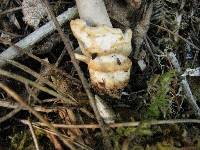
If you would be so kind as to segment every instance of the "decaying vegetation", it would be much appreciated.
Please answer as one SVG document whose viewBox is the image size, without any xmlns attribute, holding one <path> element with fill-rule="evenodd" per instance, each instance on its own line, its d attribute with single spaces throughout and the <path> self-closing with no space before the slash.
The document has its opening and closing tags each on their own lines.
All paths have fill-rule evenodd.
<svg viewBox="0 0 200 150">
<path fill-rule="evenodd" d="M 200 72 L 199 40 L 200 24 L 200 2 L 195 0 L 105 0 L 106 11 L 102 0 L 100 0 L 101 7 L 96 8 L 96 12 L 101 13 L 102 17 L 95 17 L 94 8 L 86 9 L 80 4 L 84 1 L 64 0 L 51 1 L 45 0 L 0 0 L 0 73 L 0 149 L 57 149 L 61 150 L 68 149 L 115 149 L 162 150 L 181 149 L 196 150 L 200 149 L 200 107 L 200 86 L 199 82 Z M 79 43 L 72 33 L 70 26 L 70 21 L 79 17 L 87 21 L 89 25 L 97 26 L 101 24 L 124 30 L 131 29 L 133 33 L 132 40 L 132 51 L 128 58 L 132 61 L 129 84 L 124 88 L 119 90 L 120 95 L 116 98 L 109 94 L 93 89 L 90 79 L 91 74 L 88 70 L 87 65 L 75 59 L 74 53 L 80 53 Z M 92 59 L 97 58 L 96 54 L 91 54 Z M 77 3 L 79 12 L 75 7 Z M 107 17 L 106 9 L 110 18 Z M 88 11 L 79 11 L 83 9 Z"/>
</svg>

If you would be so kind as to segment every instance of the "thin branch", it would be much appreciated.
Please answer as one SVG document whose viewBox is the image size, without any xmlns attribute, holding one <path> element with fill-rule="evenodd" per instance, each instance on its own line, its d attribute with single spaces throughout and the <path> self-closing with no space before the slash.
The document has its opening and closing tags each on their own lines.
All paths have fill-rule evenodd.
<svg viewBox="0 0 200 150">
<path fill-rule="evenodd" d="M 54 84 L 47 79 L 41 76 L 41 75 L 30 68 L 24 65 L 13 60 L 11 60 L 5 59 L 0 57 L 0 61 L 2 59 L 10 64 L 11 64 L 16 67 L 19 68 L 24 71 L 28 73 L 36 78 L 41 82 L 39 83 L 44 83 L 52 88 L 56 91 L 60 93 L 62 93 L 63 97 L 64 96 L 66 95 L 62 92 L 65 92 L 63 91 Z M 72 96 L 68 94 L 67 96 L 70 98 L 74 101 L 76 100 L 72 97 Z"/>
<path fill-rule="evenodd" d="M 76 104 L 77 102 L 72 99 L 69 99 L 65 97 L 50 89 L 42 86 L 40 84 L 36 83 L 35 82 L 23 77 L 13 73 L 0 69 L 0 75 L 2 75 L 16 80 L 21 82 L 25 84 L 28 84 L 36 88 L 40 89 L 40 90 L 49 94 L 56 97 L 61 99 L 67 102 L 68 103 L 72 104 Z"/>
<path fill-rule="evenodd" d="M 10 42 L 7 42 L 7 45 L 8 43 L 11 47 L 12 46 L 21 53 L 23 53 L 20 55 L 25 54 L 39 62 L 46 67 L 48 67 L 58 72 L 63 74 L 64 75 L 70 80 L 76 80 L 76 82 L 79 82 L 79 80 L 75 78 L 74 78 L 66 73 L 63 72 L 63 70 L 61 70 L 54 65 L 49 64 L 49 63 L 44 60 L 41 59 L 30 52 L 28 51 L 31 51 L 25 48 L 24 49 L 16 45 L 14 45 Z M 0 54 L 0 58 L 4 60 L 2 61 L 8 61 L 8 59 L 1 57 L 1 56 Z M 0 36 L 0 41 L 4 41 L 3 40 Z M 0 65 L 1 67 L 1 63 Z"/>
<path fill-rule="evenodd" d="M 78 146 L 83 149 L 90 150 L 94 150 L 88 146 L 75 141 L 73 142 Z M 57 136 L 57 135 L 54 131 L 46 129 L 36 126 L 32 124 L 33 126 L 34 127 L 41 130 L 46 132 Z M 69 137 L 63 134 L 62 133 L 63 138 L 69 138 Z M 20 121 L 25 124 L 27 123 L 22 121 Z"/>
<path fill-rule="evenodd" d="M 91 107 L 92 107 L 98 122 L 101 128 L 102 133 L 105 139 L 106 146 L 107 148 L 111 148 L 112 147 L 109 139 L 107 138 L 109 137 L 103 120 L 102 119 L 96 105 L 94 96 L 91 92 L 89 85 L 85 77 L 84 76 L 83 72 L 81 70 L 80 66 L 78 64 L 77 60 L 76 60 L 73 52 L 73 48 L 68 37 L 66 37 L 60 27 L 59 23 L 53 13 L 52 9 L 49 4 L 48 0 L 44 0 L 46 6 L 48 10 L 48 13 L 55 25 L 57 30 L 61 37 L 64 43 L 65 47 L 69 54 L 72 62 L 81 80 L 84 88 L 89 99 Z"/>
<path fill-rule="evenodd" d="M 6 10 L 2 12 L 0 12 L 0 16 L 5 15 L 8 13 L 9 13 L 21 10 L 23 8 L 21 7 L 17 7 L 13 8 Z"/>
<path fill-rule="evenodd" d="M 192 46 L 194 47 L 192 48 L 194 48 L 198 51 L 200 51 L 200 48 L 195 45 L 191 42 L 186 39 L 178 34 L 173 32 L 173 31 L 170 30 L 161 26 L 151 23 L 150 24 L 157 27 L 162 30 L 166 31 L 171 34 L 179 38 L 184 41 L 188 44 Z"/>
<path fill-rule="evenodd" d="M 198 105 L 197 104 L 195 97 L 193 95 L 188 82 L 187 83 L 186 77 L 183 77 L 183 78 L 181 82 L 183 89 L 185 92 L 184 94 L 187 96 L 188 101 L 192 107 L 192 108 L 196 115 L 197 116 L 200 118 L 200 109 Z"/>
<path fill-rule="evenodd" d="M 60 66 L 59 65 L 66 53 L 66 51 L 67 50 L 63 49 L 55 64 L 56 67 Z"/>
<path fill-rule="evenodd" d="M 19 37 L 17 38 L 21 37 L 24 37 L 24 35 L 20 35 L 16 34 L 6 31 L 0 29 L 0 32 L 11 36 L 14 37 Z"/>
<path fill-rule="evenodd" d="M 149 52 L 156 64 L 158 68 L 162 68 L 161 67 L 158 61 L 154 55 L 154 54 L 151 48 L 147 39 L 147 36 L 144 37 L 145 43 Z"/>
<path fill-rule="evenodd" d="M 0 118 L 0 124 L 5 121 L 9 119 L 19 112 L 21 109 L 22 108 L 18 106 L 18 107 L 13 110 L 6 115 Z"/>
<path fill-rule="evenodd" d="M 39 147 L 38 141 L 36 136 L 34 130 L 30 121 L 27 122 L 30 130 L 31 134 L 32 135 L 35 146 L 36 150 L 40 150 Z"/>
<path fill-rule="evenodd" d="M 32 106 L 32 108 L 36 111 L 46 113 L 56 112 L 63 109 L 73 109 L 75 110 L 80 109 L 80 111 L 87 115 L 89 117 L 93 119 L 94 119 L 94 115 L 88 111 L 87 110 L 87 109 L 81 106 L 75 105 L 73 105 L 69 104 L 71 105 L 55 106 L 48 107 L 38 106 Z M 0 100 L 0 107 L 2 107 L 10 109 L 15 109 L 19 107 L 20 105 L 17 103 L 15 103 L 3 100 Z M 21 107 L 22 110 L 28 110 L 24 107 Z"/>
<path fill-rule="evenodd" d="M 36 106 L 32 106 L 32 108 L 36 111 L 46 113 L 57 112 L 59 110 L 64 109 L 68 109 L 66 108 L 71 109 L 78 109 L 76 108 L 80 106 L 75 105 L 71 105 L 67 106 L 65 105 L 63 106 L 54 106 L 50 107 Z M 20 105 L 17 103 L 7 101 L 3 100 L 0 100 L 0 107 L 2 107 L 12 109 L 17 109 Z M 23 110 L 28 110 L 24 107 L 20 108 Z"/>
<path fill-rule="evenodd" d="M 200 120 L 196 119 L 175 119 L 173 120 L 155 120 L 140 122 L 133 122 L 117 123 L 109 124 L 108 123 L 109 127 L 113 128 L 126 127 L 136 127 L 143 123 L 147 125 L 151 125 L 150 126 L 154 125 L 158 125 L 173 124 L 178 124 L 189 123 L 200 124 Z M 57 124 L 53 124 L 51 125 L 55 127 L 56 128 L 65 128 L 69 129 L 78 128 L 85 128 L 90 129 L 99 128 L 101 127 L 97 124 L 89 124 L 75 125 Z M 35 126 L 41 126 L 45 127 L 46 125 L 44 123 L 38 122 L 32 122 L 32 125 Z M 22 120 L 20 121 L 24 123 L 25 124 L 27 124 L 27 120 Z"/>
<path fill-rule="evenodd" d="M 192 92 L 188 83 L 186 77 L 181 77 L 181 85 L 183 88 L 185 96 L 189 99 L 187 99 L 190 105 L 191 105 L 194 112 L 197 117 L 200 117 L 200 109 L 196 102 L 196 100 L 192 93 Z M 181 68 L 179 63 L 174 53 L 172 52 L 171 51 L 168 55 L 168 58 L 170 62 L 174 67 L 178 73 L 181 73 Z"/>
</svg>

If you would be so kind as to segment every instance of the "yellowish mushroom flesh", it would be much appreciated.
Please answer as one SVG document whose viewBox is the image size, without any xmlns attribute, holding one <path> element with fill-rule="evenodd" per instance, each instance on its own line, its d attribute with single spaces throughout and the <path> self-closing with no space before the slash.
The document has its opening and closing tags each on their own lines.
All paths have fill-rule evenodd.
<svg viewBox="0 0 200 150">
<path fill-rule="evenodd" d="M 72 31 L 74 35 L 77 39 L 79 43 L 83 55 L 75 54 L 76 59 L 83 61 L 88 64 L 88 68 L 92 85 L 97 91 L 103 92 L 109 95 L 113 96 L 113 93 L 127 86 L 130 76 L 130 71 L 132 64 L 131 60 L 128 57 L 132 50 L 131 44 L 132 32 L 129 28 L 124 34 L 120 29 L 108 27 L 104 25 L 99 26 L 95 27 L 91 27 L 86 24 L 86 22 L 80 19 L 75 19 L 77 20 L 72 20 L 70 24 Z"/>
</svg>

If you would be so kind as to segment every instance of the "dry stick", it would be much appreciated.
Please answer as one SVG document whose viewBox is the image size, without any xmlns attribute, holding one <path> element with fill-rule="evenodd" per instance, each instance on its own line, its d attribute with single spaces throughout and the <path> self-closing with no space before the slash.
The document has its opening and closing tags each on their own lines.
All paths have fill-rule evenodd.
<svg viewBox="0 0 200 150">
<path fill-rule="evenodd" d="M 14 12 L 22 9 L 22 7 L 16 7 L 14 8 L 13 8 L 6 10 L 2 12 L 0 12 L 0 16 L 5 15 L 8 13 Z"/>
<path fill-rule="evenodd" d="M 58 98 L 62 99 L 66 102 L 70 104 L 74 104 L 78 103 L 76 101 L 72 101 L 72 99 L 69 99 L 65 97 L 50 89 L 46 87 L 41 86 L 40 84 L 36 83 L 35 82 L 23 77 L 13 73 L 0 69 L 0 75 L 2 75 L 16 80 L 21 82 L 25 84 L 28 84 L 36 88 L 40 89 L 40 90 L 49 94 Z"/>
<path fill-rule="evenodd" d="M 65 106 L 64 107 L 60 106 L 54 107 L 50 107 L 46 108 L 41 106 L 32 106 L 32 107 L 35 111 L 47 113 L 55 112 L 61 109 L 64 109 L 69 108 Z M 17 110 L 16 109 L 20 106 L 18 103 L 9 102 L 9 101 L 0 100 L 0 107 L 8 108 L 13 109 Z M 24 107 L 22 107 L 21 110 L 28 110 Z M 74 109 L 70 107 L 69 107 L 70 109 Z"/>
<path fill-rule="evenodd" d="M 152 5 L 151 3 L 145 12 L 142 19 L 139 22 L 135 28 L 133 33 L 135 45 L 134 59 L 138 60 L 139 59 L 140 49 L 141 46 L 144 40 L 144 36 L 146 36 L 149 29 L 149 26 L 151 17 L 153 10 L 153 3 Z"/>
<path fill-rule="evenodd" d="M 84 113 L 88 115 L 89 117 L 94 118 L 92 113 L 91 115 L 89 112 L 85 112 L 83 108 L 87 106 L 88 105 L 79 105 L 62 103 L 61 102 L 62 106 L 56 106 L 58 105 L 52 106 L 48 106 L 50 107 L 46 106 L 46 107 L 44 106 L 33 105 L 32 107 L 35 111 L 47 113 L 55 112 L 62 109 L 79 109 Z M 4 100 L 0 100 L 0 107 L 2 107 L 10 109 L 15 109 L 19 107 L 20 105 L 17 103 L 11 102 L 12 99 L 2 99 Z M 60 99 L 55 98 L 51 100 L 53 101 L 51 102 L 54 102 L 58 100 L 60 101 Z M 21 109 L 23 110 L 27 110 L 27 109 L 22 107 Z M 45 101 L 44 99 L 42 102 Z"/>
<path fill-rule="evenodd" d="M 156 48 L 156 47 L 149 37 L 150 36 L 146 36 L 146 38 L 149 43 L 149 45 L 153 51 L 153 52 L 161 54 L 163 54 L 163 50 L 162 52 L 161 50 Z"/>
<path fill-rule="evenodd" d="M 158 61 L 154 55 L 154 54 L 151 48 L 147 39 L 147 36 L 144 37 L 145 43 L 149 52 L 156 64 L 158 68 L 162 68 L 161 67 Z"/>
<path fill-rule="evenodd" d="M 38 80 L 42 83 L 44 83 L 54 89 L 54 90 L 63 94 L 63 91 L 62 91 L 54 84 L 47 79 L 41 76 L 41 75 L 30 68 L 24 65 L 13 60 L 11 60 L 5 59 L 0 57 L 0 61 L 2 59 L 12 65 L 26 72 L 27 73 L 28 73 L 38 79 L 40 79 Z M 75 101 L 75 100 L 72 96 L 68 95 L 67 96 L 73 100 L 71 101 Z"/>
<path fill-rule="evenodd" d="M 48 129 L 50 129 L 42 128 L 34 125 L 32 126 L 40 130 L 42 130 L 48 133 L 53 134 L 53 135 L 56 135 L 56 133 L 53 131 Z M 84 145 L 83 146 L 81 144 L 79 145 L 83 149 L 93 150 L 93 149 L 87 146 Z M 69 138 L 66 135 L 62 134 L 62 135 L 64 138 Z M 22 121 L 21 121 L 22 123 L 27 124 Z M 82 147 L 81 146 L 82 146 Z"/>
<path fill-rule="evenodd" d="M 46 24 L 33 32 L 26 37 L 15 44 L 15 45 L 24 49 L 26 49 L 32 46 L 36 43 L 40 41 L 45 37 L 50 34 L 54 31 L 55 31 L 56 27 L 54 25 L 52 21 L 51 21 Z M 74 8 L 70 8 L 66 11 L 57 17 L 59 24 L 62 25 L 69 20 L 70 20 L 76 16 L 77 14 L 77 9 L 73 7 Z M 14 46 L 11 46 L 0 54 L 0 57 L 2 57 L 6 59 L 13 59 L 22 55 L 21 54 Z M 0 60 L 0 67 L 2 67 L 6 62 L 2 60 Z"/>
<path fill-rule="evenodd" d="M 17 38 L 21 37 L 24 37 L 24 35 L 20 35 L 16 34 L 6 31 L 0 29 L 0 32 L 11 36 L 14 37 L 19 37 Z"/>
<path fill-rule="evenodd" d="M 46 132 L 47 136 L 52 143 L 53 143 L 54 147 L 55 150 L 64 150 L 62 144 L 61 146 L 60 142 L 56 137 L 56 136 L 48 132 Z"/>
<path fill-rule="evenodd" d="M 21 109 L 21 107 L 19 106 L 5 116 L 0 118 L 0 124 L 5 121 L 9 119 L 19 112 Z"/>
<path fill-rule="evenodd" d="M 196 119 L 174 119 L 172 120 L 156 120 L 140 122 L 133 122 L 117 123 L 109 124 L 109 127 L 113 128 L 126 127 L 136 127 L 142 124 L 143 123 L 150 126 L 154 125 L 158 125 L 175 124 L 192 123 L 196 124 L 200 124 L 200 120 Z M 69 129 L 78 128 L 83 128 L 83 129 L 85 128 L 90 129 L 99 128 L 101 127 L 97 124 L 90 124 L 74 125 L 58 124 L 53 124 L 51 125 L 55 127 L 56 128 L 65 128 Z M 38 122 L 32 122 L 32 125 L 35 126 L 41 126 L 45 127 L 46 125 L 44 123 Z M 25 124 L 27 124 L 28 121 L 26 120 L 19 120 Z"/>
<path fill-rule="evenodd" d="M 181 84 L 183 88 L 183 89 L 185 92 L 184 94 L 187 96 L 189 104 L 191 105 L 194 112 L 197 117 L 200 117 L 200 109 L 197 104 L 196 101 L 196 100 L 193 95 L 190 88 L 186 78 L 186 76 L 182 77 L 181 76 L 182 80 L 181 78 Z M 181 73 L 181 68 L 177 59 L 174 53 L 172 52 L 171 51 L 168 55 L 168 58 L 171 63 L 174 67 L 178 73 Z"/>
<path fill-rule="evenodd" d="M 75 142 L 68 137 L 68 139 L 64 139 L 61 133 L 50 124 L 47 120 L 43 118 L 41 114 L 37 112 L 31 107 L 27 104 L 25 100 L 14 91 L 7 86 L 0 82 L 0 88 L 1 88 L 12 97 L 19 103 L 20 103 L 21 106 L 27 108 L 27 110 L 37 117 L 37 118 L 49 128 L 54 131 L 61 141 L 62 141 L 68 146 L 71 148 L 71 144 L 70 146 L 69 142 L 74 142 L 74 144 L 77 144 L 77 142 Z"/>
<path fill-rule="evenodd" d="M 67 51 L 70 56 L 72 62 L 82 82 L 82 83 L 90 102 L 90 104 L 94 112 L 98 122 L 101 128 L 102 133 L 105 139 L 105 143 L 107 148 L 111 148 L 112 147 L 109 139 L 108 138 L 108 133 L 107 133 L 105 125 L 101 117 L 96 105 L 94 96 L 91 91 L 88 83 L 85 77 L 84 76 L 83 72 L 81 70 L 80 66 L 78 64 L 77 60 L 76 60 L 73 52 L 73 48 L 68 37 L 66 37 L 61 29 L 61 28 L 56 18 L 53 13 L 52 9 L 49 4 L 48 0 L 44 0 L 45 4 L 48 9 L 48 13 L 55 25 L 57 30 L 61 37 L 64 43 L 65 47 Z"/>
<path fill-rule="evenodd" d="M 188 44 L 192 46 L 194 47 L 192 48 L 194 48 L 198 51 L 200 51 L 200 48 L 195 45 L 191 42 L 186 39 L 178 34 L 173 32 L 170 30 L 161 26 L 151 23 L 150 24 L 157 27 L 162 30 L 166 31 L 171 34 L 178 37 L 179 38 L 184 41 Z"/>
<path fill-rule="evenodd" d="M 55 64 L 55 67 L 58 67 L 64 56 L 65 56 L 66 52 L 65 47 L 62 51 Z"/>
<path fill-rule="evenodd" d="M 39 147 L 38 141 L 35 134 L 34 130 L 30 121 L 27 122 L 30 130 L 31 134 L 32 135 L 35 146 L 36 150 L 40 150 Z"/>
<path fill-rule="evenodd" d="M 81 109 L 81 105 L 80 108 L 76 105 L 66 105 L 62 106 L 54 106 L 50 107 L 36 106 L 32 106 L 32 107 L 35 111 L 47 113 L 55 112 L 62 109 L 77 109 L 77 108 Z M 2 107 L 12 109 L 17 109 L 20 105 L 17 103 L 15 103 L 3 100 L 0 100 L 0 107 Z M 21 110 L 27 110 L 26 108 L 22 107 Z M 85 113 L 89 115 L 87 116 L 91 116 L 91 114 L 89 114 L 86 112 Z M 82 112 L 84 112 L 83 109 Z M 92 116 L 91 118 L 93 118 Z"/>
</svg>

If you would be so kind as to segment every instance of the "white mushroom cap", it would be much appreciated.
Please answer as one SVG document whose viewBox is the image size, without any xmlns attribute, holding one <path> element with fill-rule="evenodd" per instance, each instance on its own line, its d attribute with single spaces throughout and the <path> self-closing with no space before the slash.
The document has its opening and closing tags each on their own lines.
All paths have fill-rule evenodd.
<svg viewBox="0 0 200 150">
<path fill-rule="evenodd" d="M 104 92 L 109 94 L 109 91 L 112 90 L 112 91 L 124 88 L 126 86 L 127 86 L 130 76 L 130 68 L 128 71 L 124 71 L 108 72 L 101 72 L 93 70 L 89 68 L 91 82 L 96 89 L 99 90 L 104 91 Z"/>
</svg>

